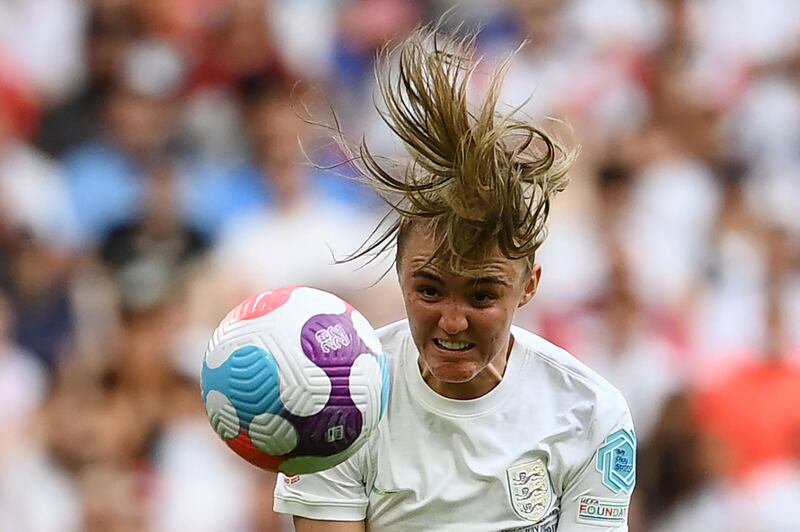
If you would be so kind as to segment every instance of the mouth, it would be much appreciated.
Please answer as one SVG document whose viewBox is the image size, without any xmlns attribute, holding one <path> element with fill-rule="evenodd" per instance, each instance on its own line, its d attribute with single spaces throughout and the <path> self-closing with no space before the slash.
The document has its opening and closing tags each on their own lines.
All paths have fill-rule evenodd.
<svg viewBox="0 0 800 532">
<path fill-rule="evenodd" d="M 435 338 L 433 340 L 434 345 L 441 350 L 448 352 L 457 353 L 465 352 L 471 350 L 475 345 L 474 343 L 466 342 L 455 341 L 451 341 Z"/>
</svg>

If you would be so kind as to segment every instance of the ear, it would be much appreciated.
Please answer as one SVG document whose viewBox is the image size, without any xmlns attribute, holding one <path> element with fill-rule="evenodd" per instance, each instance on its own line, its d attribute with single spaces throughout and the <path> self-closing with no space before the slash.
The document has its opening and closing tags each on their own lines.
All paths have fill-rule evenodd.
<svg viewBox="0 0 800 532">
<path fill-rule="evenodd" d="M 517 307 L 521 307 L 528 303 L 534 296 L 538 287 L 541 275 L 541 265 L 537 263 L 533 265 L 532 269 L 528 277 L 525 281 L 525 284 L 522 295 Z"/>
</svg>

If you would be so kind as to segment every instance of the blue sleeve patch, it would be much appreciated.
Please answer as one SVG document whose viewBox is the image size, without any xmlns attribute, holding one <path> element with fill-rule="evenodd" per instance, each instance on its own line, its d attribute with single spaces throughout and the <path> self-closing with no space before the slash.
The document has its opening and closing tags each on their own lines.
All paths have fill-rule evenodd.
<svg viewBox="0 0 800 532">
<path fill-rule="evenodd" d="M 636 438 L 632 431 L 625 429 L 619 429 L 608 437 L 598 451 L 596 468 L 602 475 L 602 483 L 615 493 L 631 493 L 635 484 L 636 476 Z"/>
</svg>

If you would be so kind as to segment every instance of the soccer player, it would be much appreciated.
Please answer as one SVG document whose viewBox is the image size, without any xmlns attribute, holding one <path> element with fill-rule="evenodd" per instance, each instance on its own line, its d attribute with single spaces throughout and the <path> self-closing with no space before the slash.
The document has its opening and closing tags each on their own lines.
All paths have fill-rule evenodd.
<svg viewBox="0 0 800 532">
<path fill-rule="evenodd" d="M 544 237 L 551 198 L 567 185 L 567 172 L 574 155 L 534 125 L 496 110 L 503 66 L 491 78 L 485 98 L 473 107 L 468 98 L 468 86 L 475 67 L 471 53 L 474 38 L 456 41 L 424 28 L 413 34 L 396 48 L 396 71 L 379 85 L 386 107 L 387 122 L 405 144 L 411 157 L 401 175 L 388 168 L 362 143 L 359 155 L 368 181 L 385 197 L 398 216 L 391 226 L 355 255 L 383 251 L 396 242 L 396 266 L 408 319 L 382 328 L 378 333 L 391 360 L 392 388 L 388 409 L 376 433 L 350 460 L 321 473 L 291 477 L 279 475 L 275 495 L 275 511 L 293 515 L 297 531 L 355 532 L 464 531 L 597 532 L 627 530 L 628 503 L 635 483 L 636 441 L 627 404 L 618 391 L 568 353 L 535 334 L 512 325 L 516 310 L 533 299 L 543 271 L 534 256 Z"/>
</svg>

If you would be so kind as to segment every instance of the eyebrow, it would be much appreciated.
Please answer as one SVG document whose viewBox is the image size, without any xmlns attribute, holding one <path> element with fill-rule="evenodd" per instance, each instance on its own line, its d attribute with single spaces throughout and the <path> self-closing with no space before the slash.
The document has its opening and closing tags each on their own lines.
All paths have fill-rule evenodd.
<svg viewBox="0 0 800 532">
<path fill-rule="evenodd" d="M 487 275 L 476 278 L 470 282 L 475 285 L 482 284 L 495 284 L 505 286 L 510 286 L 510 284 L 505 280 L 497 276 Z"/>
<path fill-rule="evenodd" d="M 429 271 L 423 270 L 418 270 L 413 272 L 412 277 L 415 278 L 421 278 L 430 280 L 438 283 L 443 284 L 443 279 L 437 275 Z"/>
<path fill-rule="evenodd" d="M 510 285 L 507 281 L 500 277 L 492 275 L 485 275 L 474 279 L 470 279 L 469 283 L 473 285 L 486 284 L 494 284 L 508 287 Z M 441 284 L 445 284 L 442 278 L 436 274 L 427 270 L 417 270 L 411 276 L 415 278 L 424 278 Z"/>
</svg>

